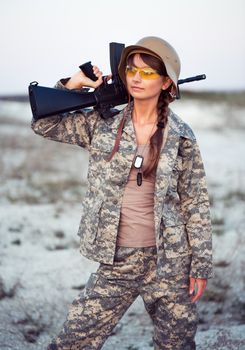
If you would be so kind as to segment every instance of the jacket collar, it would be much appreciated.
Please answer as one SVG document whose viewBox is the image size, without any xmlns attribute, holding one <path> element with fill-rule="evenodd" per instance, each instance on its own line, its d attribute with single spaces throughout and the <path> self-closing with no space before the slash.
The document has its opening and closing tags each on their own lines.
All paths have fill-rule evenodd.
<svg viewBox="0 0 245 350">
<path fill-rule="evenodd" d="M 135 140 L 135 132 L 131 116 L 133 107 L 133 102 L 131 102 L 129 106 L 128 110 L 123 109 L 121 112 L 114 117 L 110 119 L 106 120 L 107 124 L 111 129 L 114 134 L 117 134 L 118 128 L 125 112 L 127 114 L 126 119 L 126 120 L 123 131 L 124 132 L 134 140 Z M 169 134 L 177 135 L 180 137 L 184 137 L 195 141 L 195 137 L 190 127 L 179 117 L 170 109 L 169 110 L 169 114 L 168 118 L 169 124 Z"/>
</svg>

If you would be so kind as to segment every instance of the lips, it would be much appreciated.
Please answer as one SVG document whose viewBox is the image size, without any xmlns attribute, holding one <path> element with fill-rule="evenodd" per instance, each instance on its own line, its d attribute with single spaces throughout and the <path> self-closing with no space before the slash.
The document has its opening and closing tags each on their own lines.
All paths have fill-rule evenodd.
<svg viewBox="0 0 245 350">
<path fill-rule="evenodd" d="M 142 90 L 144 89 L 137 86 L 131 86 L 131 89 L 136 90 Z"/>
</svg>

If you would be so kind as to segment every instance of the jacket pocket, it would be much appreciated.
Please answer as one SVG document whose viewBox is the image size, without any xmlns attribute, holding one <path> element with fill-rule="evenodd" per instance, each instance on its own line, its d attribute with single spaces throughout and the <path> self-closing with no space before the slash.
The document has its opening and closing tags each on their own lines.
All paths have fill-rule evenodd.
<svg viewBox="0 0 245 350">
<path fill-rule="evenodd" d="M 183 221 L 179 220 L 179 222 L 175 223 L 162 220 L 161 225 L 162 244 L 167 259 L 168 258 L 176 258 L 184 256 L 189 255 L 191 254 L 191 250 L 190 245 L 188 239 L 186 227 L 185 223 Z"/>
<path fill-rule="evenodd" d="M 100 199 L 94 196 L 89 196 L 84 198 L 82 205 L 82 213 L 78 234 L 82 239 L 88 243 L 92 244 L 96 240 L 99 222 L 100 220 L 100 214 L 103 201 Z"/>
</svg>

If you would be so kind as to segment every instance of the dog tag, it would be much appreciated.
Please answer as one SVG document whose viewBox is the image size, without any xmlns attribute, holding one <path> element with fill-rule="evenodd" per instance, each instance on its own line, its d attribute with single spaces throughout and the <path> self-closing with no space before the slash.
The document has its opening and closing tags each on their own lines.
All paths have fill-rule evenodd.
<svg viewBox="0 0 245 350">
<path fill-rule="evenodd" d="M 144 158 L 141 156 L 137 155 L 134 161 L 134 166 L 136 169 L 140 169 L 142 166 Z"/>
<path fill-rule="evenodd" d="M 142 185 L 142 174 L 143 173 L 139 172 L 137 174 L 137 185 L 140 186 Z"/>
</svg>

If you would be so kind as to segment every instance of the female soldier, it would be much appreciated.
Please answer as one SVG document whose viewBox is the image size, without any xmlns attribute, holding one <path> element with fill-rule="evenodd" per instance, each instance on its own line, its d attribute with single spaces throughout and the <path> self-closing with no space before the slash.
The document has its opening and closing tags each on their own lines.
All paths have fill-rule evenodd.
<svg viewBox="0 0 245 350">
<path fill-rule="evenodd" d="M 197 320 L 195 301 L 201 296 L 212 273 L 211 252 L 211 231 L 209 203 L 202 160 L 196 140 L 191 128 L 169 109 L 168 105 L 175 99 L 180 68 L 180 61 L 175 49 L 165 41 L 157 37 L 145 37 L 137 43 L 124 49 L 119 66 L 119 74 L 133 100 L 116 116 L 103 120 L 96 111 L 78 112 L 50 117 L 33 122 L 32 127 L 35 132 L 53 140 L 79 145 L 89 151 L 88 189 L 83 202 L 83 211 L 79 231 L 81 239 L 81 254 L 100 263 L 98 270 L 91 275 L 84 289 L 72 304 L 62 331 L 49 346 L 49 350 L 100 349 L 114 327 L 138 295 L 142 297 L 147 311 L 153 321 L 154 329 L 153 341 L 155 350 L 190 350 L 195 349 L 194 337 L 196 332 Z M 95 83 L 79 72 L 70 78 L 62 80 L 56 85 L 62 89 L 77 89 L 83 86 L 96 87 L 102 83 L 102 73 L 94 65 L 94 72 L 98 79 Z"/>
</svg>

